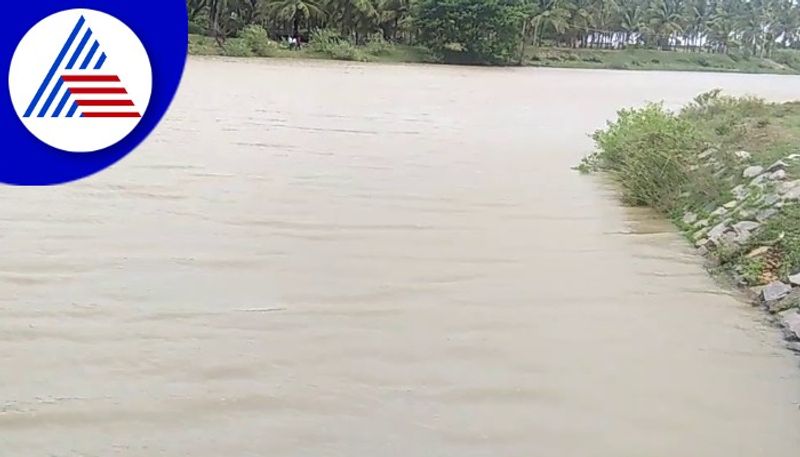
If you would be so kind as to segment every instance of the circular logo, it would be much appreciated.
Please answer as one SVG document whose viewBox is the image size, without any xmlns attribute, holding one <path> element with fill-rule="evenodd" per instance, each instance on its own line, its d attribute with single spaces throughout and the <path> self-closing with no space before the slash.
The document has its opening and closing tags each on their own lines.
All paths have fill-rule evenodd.
<svg viewBox="0 0 800 457">
<path fill-rule="evenodd" d="M 131 133 L 146 112 L 152 89 L 152 72 L 147 52 L 136 34 L 122 22 L 108 14 L 88 9 L 74 9 L 60 12 L 47 17 L 35 25 L 21 40 L 14 54 L 9 71 L 9 90 L 16 113 L 27 129 L 40 140 L 53 147 L 67 152 L 94 152 L 114 145 Z"/>
<path fill-rule="evenodd" d="M 177 90 L 186 61 L 188 42 L 187 4 L 185 0 L 138 0 L 134 2 L 110 2 L 106 0 L 27 0 L 23 2 L 11 2 L 4 11 L 9 18 L 0 29 L 0 68 L 6 72 L 8 90 L 0 90 L 0 122 L 3 132 L 3 144 L 0 148 L 0 183 L 19 185 L 53 185 L 81 179 L 111 166 L 139 146 L 163 118 Z"/>
</svg>

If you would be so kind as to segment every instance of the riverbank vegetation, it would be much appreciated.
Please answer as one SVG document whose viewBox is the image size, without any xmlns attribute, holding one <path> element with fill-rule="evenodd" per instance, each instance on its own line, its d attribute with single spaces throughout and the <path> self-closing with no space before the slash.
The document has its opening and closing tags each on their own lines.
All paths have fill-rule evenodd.
<svg viewBox="0 0 800 457">
<path fill-rule="evenodd" d="M 776 104 L 753 98 L 732 98 L 715 91 L 700 96 L 679 112 L 672 112 L 655 103 L 640 109 L 621 110 L 616 120 L 594 135 L 598 151 L 585 159 L 579 168 L 585 172 L 600 171 L 610 173 L 620 184 L 624 200 L 633 205 L 650 206 L 672 217 L 688 238 L 717 269 L 730 275 L 741 286 L 754 287 L 764 305 L 773 313 L 800 306 L 800 163 L 800 102 Z M 800 323 L 800 314 L 793 314 L 795 322 Z"/>
<path fill-rule="evenodd" d="M 514 64 L 565 67 L 744 71 L 761 72 L 800 72 L 800 8 L 795 0 L 187 0 L 190 21 L 191 53 L 239 56 L 260 55 L 272 57 L 320 57 L 352 60 L 436 61 L 451 63 Z M 287 37 L 298 37 L 309 46 L 301 53 L 288 54 Z M 325 43 L 314 43 L 324 37 Z"/>
</svg>

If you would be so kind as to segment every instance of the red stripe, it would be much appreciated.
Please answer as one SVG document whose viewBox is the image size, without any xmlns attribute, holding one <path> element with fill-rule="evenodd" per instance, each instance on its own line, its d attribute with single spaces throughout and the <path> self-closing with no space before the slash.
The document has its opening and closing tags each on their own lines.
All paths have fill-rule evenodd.
<svg viewBox="0 0 800 457">
<path fill-rule="evenodd" d="M 103 88 L 97 87 L 79 88 L 75 88 L 71 87 L 69 89 L 72 94 L 127 94 L 126 88 Z"/>
<path fill-rule="evenodd" d="M 117 75 L 63 75 L 61 79 L 65 82 L 119 82 L 120 80 Z"/>
<path fill-rule="evenodd" d="M 76 101 L 79 106 L 134 106 L 134 103 L 130 100 L 86 100 L 78 99 Z"/>
<path fill-rule="evenodd" d="M 140 113 L 136 112 L 85 112 L 81 115 L 86 118 L 139 118 L 141 117 Z"/>
</svg>

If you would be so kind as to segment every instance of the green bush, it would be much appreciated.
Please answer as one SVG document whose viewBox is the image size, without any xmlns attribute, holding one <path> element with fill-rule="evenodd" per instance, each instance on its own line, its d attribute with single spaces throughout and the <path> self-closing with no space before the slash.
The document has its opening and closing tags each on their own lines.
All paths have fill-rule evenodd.
<svg viewBox="0 0 800 457">
<path fill-rule="evenodd" d="M 244 28 L 240 34 L 240 37 L 255 55 L 261 57 L 270 57 L 275 55 L 278 47 L 274 41 L 270 40 L 268 32 L 262 27 L 258 25 L 249 25 Z"/>
<path fill-rule="evenodd" d="M 696 163 L 697 152 L 702 149 L 702 143 L 692 124 L 665 109 L 659 104 L 650 104 L 643 109 L 621 110 L 617 121 L 609 123 L 607 129 L 596 132 L 593 137 L 597 145 L 598 151 L 586 159 L 582 165 L 583 170 L 597 169 L 611 172 L 621 184 L 625 201 L 633 205 L 650 206 L 665 212 L 671 212 L 677 208 L 681 194 L 691 190 L 691 194 L 714 196 L 713 186 L 709 184 L 707 174 L 698 172 L 699 168 Z"/>
<path fill-rule="evenodd" d="M 312 32 L 310 39 L 310 49 L 313 51 L 337 60 L 358 61 L 367 61 L 368 59 L 364 53 L 349 41 L 343 38 L 335 32 L 327 29 L 319 29 Z"/>
<path fill-rule="evenodd" d="M 206 28 L 202 25 L 195 22 L 190 21 L 188 25 L 188 30 L 190 35 L 204 35 L 206 32 Z"/>
<path fill-rule="evenodd" d="M 223 50 L 224 55 L 232 57 L 249 57 L 253 56 L 253 52 L 249 46 L 244 39 L 238 38 L 234 38 L 228 40 L 224 43 Z"/>
<path fill-rule="evenodd" d="M 390 42 L 386 41 L 382 35 L 379 33 L 370 37 L 367 42 L 366 48 L 366 52 L 373 55 L 384 55 L 388 54 L 393 50 L 394 46 Z"/>
</svg>

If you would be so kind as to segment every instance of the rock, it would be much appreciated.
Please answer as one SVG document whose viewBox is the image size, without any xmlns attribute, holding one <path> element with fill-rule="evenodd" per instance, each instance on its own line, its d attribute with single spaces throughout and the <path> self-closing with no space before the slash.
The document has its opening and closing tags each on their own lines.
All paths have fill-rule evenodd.
<svg viewBox="0 0 800 457">
<path fill-rule="evenodd" d="M 735 208 L 738 204 L 739 203 L 737 200 L 733 200 L 728 202 L 723 205 L 723 208 L 727 209 L 731 209 Z"/>
<path fill-rule="evenodd" d="M 779 202 L 781 201 L 781 197 L 779 195 L 775 194 L 768 194 L 764 199 L 764 203 L 766 206 L 770 206 L 770 207 L 775 205 Z"/>
<path fill-rule="evenodd" d="M 728 230 L 720 238 L 718 242 L 721 245 L 730 247 L 736 244 L 742 243 L 746 241 L 750 236 L 749 232 L 744 235 L 738 233 L 732 230 Z"/>
<path fill-rule="evenodd" d="M 717 217 L 725 215 L 728 212 L 726 208 L 722 207 L 720 207 L 718 208 L 712 212 L 710 214 L 711 217 Z"/>
<path fill-rule="evenodd" d="M 796 309 L 791 309 L 781 313 L 781 317 L 780 322 L 789 339 L 793 341 L 800 341 L 800 312 Z"/>
<path fill-rule="evenodd" d="M 695 246 L 699 248 L 703 247 L 707 247 L 707 246 L 710 242 L 711 241 L 707 238 L 702 238 L 696 241 L 695 242 Z"/>
<path fill-rule="evenodd" d="M 744 185 L 740 184 L 732 189 L 731 191 L 735 198 L 740 201 L 746 199 L 749 194 L 748 190 L 747 189 Z"/>
<path fill-rule="evenodd" d="M 791 341 L 786 343 L 786 345 L 787 349 L 791 350 L 791 351 L 800 353 L 800 342 L 797 342 Z"/>
<path fill-rule="evenodd" d="M 762 298 L 763 302 L 768 304 L 782 299 L 789 295 L 792 291 L 792 287 L 780 281 L 776 281 L 767 285 L 762 292 Z"/>
<path fill-rule="evenodd" d="M 742 150 L 733 153 L 738 159 L 743 160 L 748 160 L 752 158 L 752 156 L 749 152 Z"/>
<path fill-rule="evenodd" d="M 788 200 L 800 200 L 800 187 L 795 187 L 784 194 L 784 198 Z"/>
<path fill-rule="evenodd" d="M 789 166 L 785 161 L 779 160 L 773 164 L 764 171 L 769 172 L 774 172 L 780 170 L 786 170 Z"/>
<path fill-rule="evenodd" d="M 696 228 L 702 228 L 707 227 L 710 223 L 711 222 L 707 219 L 701 219 L 703 220 L 699 220 L 693 224 L 693 227 Z"/>
<path fill-rule="evenodd" d="M 710 148 L 705 150 L 705 151 L 698 155 L 698 159 L 703 160 L 704 160 L 710 157 L 716 153 L 718 151 L 714 148 Z"/>
<path fill-rule="evenodd" d="M 752 187 L 756 187 L 763 188 L 765 184 L 765 181 L 767 181 L 768 175 L 766 174 L 761 174 L 751 181 L 749 185 Z"/>
<path fill-rule="evenodd" d="M 786 157 L 786 161 L 787 160 L 791 161 L 800 160 L 800 154 L 793 154 L 791 155 Z"/>
<path fill-rule="evenodd" d="M 707 236 L 710 240 L 715 242 L 718 241 L 727 230 L 729 221 L 724 221 L 714 227 L 708 232 Z"/>
<path fill-rule="evenodd" d="M 758 212 L 755 217 L 757 221 L 762 223 L 770 219 L 778 214 L 778 210 L 772 208 L 768 208 Z"/>
<path fill-rule="evenodd" d="M 697 221 L 698 217 L 696 213 L 690 212 L 688 212 L 683 215 L 682 221 L 684 224 L 689 225 L 693 224 Z"/>
<path fill-rule="evenodd" d="M 703 228 L 692 235 L 692 239 L 696 241 L 697 241 L 705 237 L 706 237 L 707 234 L 709 230 L 707 228 Z"/>
<path fill-rule="evenodd" d="M 771 248 L 767 246 L 763 246 L 753 250 L 745 256 L 748 258 L 753 258 L 761 256 L 769 252 Z M 759 289 L 759 295 L 761 291 Z"/>
<path fill-rule="evenodd" d="M 733 225 L 734 230 L 738 232 L 751 232 L 755 230 L 760 227 L 760 223 L 752 221 L 742 221 Z"/>
<path fill-rule="evenodd" d="M 791 275 L 787 278 L 792 285 L 796 286 L 800 286 L 800 272 L 796 273 L 798 274 Z"/>
<path fill-rule="evenodd" d="M 764 168 L 760 166 L 750 166 L 743 171 L 743 177 L 746 178 L 754 178 L 760 175 L 764 170 Z"/>
<path fill-rule="evenodd" d="M 709 250 L 705 245 L 701 245 L 697 250 L 697 254 L 704 257 L 709 254 Z"/>
<path fill-rule="evenodd" d="M 783 180 L 787 178 L 787 172 L 784 170 L 777 170 L 769 175 L 768 178 L 769 179 L 773 181 L 779 181 Z"/>
<path fill-rule="evenodd" d="M 779 185 L 777 189 L 779 194 L 784 194 L 796 188 L 800 187 L 800 180 L 793 180 L 795 181 L 784 182 Z"/>
</svg>

